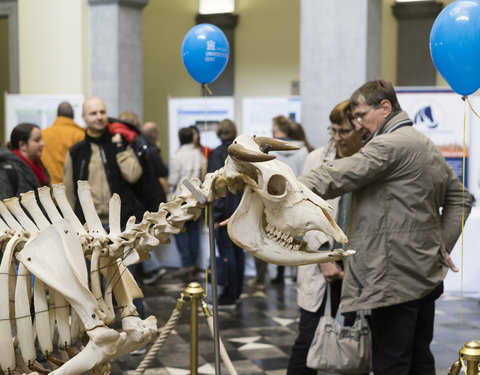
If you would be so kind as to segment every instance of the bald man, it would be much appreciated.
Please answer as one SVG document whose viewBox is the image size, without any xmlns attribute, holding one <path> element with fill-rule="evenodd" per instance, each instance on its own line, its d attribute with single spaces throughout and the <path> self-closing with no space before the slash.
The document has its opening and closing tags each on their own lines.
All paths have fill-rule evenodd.
<svg viewBox="0 0 480 375">
<path fill-rule="evenodd" d="M 52 184 L 57 184 L 63 182 L 63 173 L 65 157 L 70 147 L 84 139 L 86 130 L 74 122 L 74 111 L 72 105 L 65 101 L 60 103 L 57 109 L 57 117 L 52 125 L 42 131 L 42 138 L 45 144 L 41 158 L 50 175 Z"/>
<path fill-rule="evenodd" d="M 155 143 L 157 142 L 158 134 L 158 128 L 156 123 L 152 121 L 148 121 L 143 124 L 141 131 L 143 136 L 150 141 Z"/>
<path fill-rule="evenodd" d="M 125 226 L 126 222 L 130 216 L 135 216 L 140 219 L 144 211 L 140 202 L 136 197 L 131 186 L 139 180 L 142 174 L 142 169 L 139 161 L 132 149 L 125 141 L 120 134 L 113 135 L 109 133 L 107 111 L 104 103 L 100 98 L 93 97 L 88 99 L 84 102 L 82 116 L 86 124 L 86 134 L 84 140 L 71 147 L 66 157 L 64 169 L 64 184 L 66 188 L 67 196 L 78 217 L 83 220 L 83 214 L 77 197 L 77 180 L 85 180 L 89 182 L 96 211 L 103 225 L 108 225 L 109 209 L 109 201 L 114 192 L 119 194 L 122 203 L 121 208 L 121 225 Z"/>
</svg>

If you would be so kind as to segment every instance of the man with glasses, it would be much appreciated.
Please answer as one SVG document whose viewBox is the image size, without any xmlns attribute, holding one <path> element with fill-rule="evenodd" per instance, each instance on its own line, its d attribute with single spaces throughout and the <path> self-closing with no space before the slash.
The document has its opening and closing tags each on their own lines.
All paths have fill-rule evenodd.
<svg viewBox="0 0 480 375">
<path fill-rule="evenodd" d="M 435 375 L 435 366 L 430 344 L 433 336 L 435 301 L 443 291 L 443 280 L 449 267 L 455 269 L 448 256 L 461 233 L 462 217 L 466 218 L 470 212 L 472 199 L 434 144 L 426 137 L 412 127 L 413 123 L 399 105 L 393 86 L 387 81 L 379 80 L 366 83 L 353 93 L 349 102 L 352 119 L 357 130 L 363 129 L 365 146 L 357 153 L 349 157 L 335 160 L 305 174 L 298 179 L 323 198 L 329 199 L 353 191 L 349 218 L 348 247 L 357 250 L 357 254 L 347 260 L 342 288 L 341 305 L 343 313 L 371 309 L 373 365 L 375 375 Z"/>
</svg>

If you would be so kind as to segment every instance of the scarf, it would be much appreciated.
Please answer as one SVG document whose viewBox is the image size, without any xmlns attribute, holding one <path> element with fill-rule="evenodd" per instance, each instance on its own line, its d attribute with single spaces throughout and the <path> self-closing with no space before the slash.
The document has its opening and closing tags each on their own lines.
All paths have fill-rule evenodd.
<svg viewBox="0 0 480 375">
<path fill-rule="evenodd" d="M 31 162 L 27 159 L 16 149 L 12 151 L 26 164 L 31 168 L 34 174 L 40 185 L 40 186 L 44 186 L 47 185 L 47 178 L 40 160 L 37 160 L 33 163 Z"/>
</svg>

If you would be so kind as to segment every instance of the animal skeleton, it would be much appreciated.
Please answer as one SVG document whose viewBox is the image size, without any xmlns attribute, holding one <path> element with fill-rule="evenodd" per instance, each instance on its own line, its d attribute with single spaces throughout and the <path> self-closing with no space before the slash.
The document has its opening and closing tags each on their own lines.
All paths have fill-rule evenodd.
<svg viewBox="0 0 480 375">
<path fill-rule="evenodd" d="M 109 360 L 136 350 L 152 340 L 157 331 L 156 320 L 152 315 L 143 321 L 139 318 L 132 300 L 144 296 L 126 267 L 149 257 L 148 253 L 160 243 L 169 243 L 169 234 L 178 234 L 186 221 L 199 218 L 203 207 L 190 191 L 181 185 L 181 193 L 170 202 L 161 204 L 157 212 L 145 212 L 141 223 L 135 223 L 135 218 L 130 218 L 123 233 L 120 225 L 120 199 L 115 193 L 110 201 L 109 234 L 104 230 L 95 210 L 87 181 L 78 181 L 78 196 L 86 222 L 84 226 L 75 215 L 66 198 L 65 189 L 61 184 L 52 186 L 58 207 L 54 204 L 49 187 L 38 188 L 38 198 L 47 216 L 42 211 L 33 191 L 21 195 L 21 205 L 17 197 L 0 202 L 0 244 L 3 254 L 0 269 L 0 366 L 2 373 L 17 371 L 75 375 L 90 370 L 94 373 L 109 373 Z M 336 250 L 325 252 L 309 250 L 300 238 L 309 230 L 319 230 L 332 236 L 339 242 L 346 242 L 346 237 L 330 216 L 331 208 L 328 204 L 297 181 L 291 169 L 267 153 L 271 150 L 293 149 L 288 143 L 268 138 L 253 138 L 240 135 L 231 146 L 224 168 L 207 175 L 203 184 L 198 180 L 190 181 L 209 203 L 226 195 L 226 191 L 244 190 L 242 201 L 227 225 L 230 237 L 241 247 L 264 260 L 279 265 L 297 265 L 332 261 L 351 255 L 353 251 Z M 122 330 L 118 331 L 108 327 L 115 321 L 113 295 L 120 310 Z M 35 341 L 53 370 L 45 369 L 36 359 Z M 55 320 L 59 337 L 58 346 L 62 359 L 52 357 Z M 31 274 L 35 276 L 33 296 L 35 314 L 33 320 L 30 313 L 32 297 Z M 90 261 L 90 287 L 85 257 Z M 101 274 L 106 281 L 102 291 Z"/>
</svg>

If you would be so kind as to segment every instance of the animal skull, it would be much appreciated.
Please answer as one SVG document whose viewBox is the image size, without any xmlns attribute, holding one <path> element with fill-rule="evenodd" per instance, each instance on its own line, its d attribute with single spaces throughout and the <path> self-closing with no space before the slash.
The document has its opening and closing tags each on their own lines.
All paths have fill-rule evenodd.
<svg viewBox="0 0 480 375">
<path fill-rule="evenodd" d="M 225 164 L 227 179 L 242 178 L 246 185 L 241 203 L 228 223 L 228 231 L 231 238 L 237 245 L 249 251 L 257 257 L 269 262 L 281 265 L 300 265 L 324 261 L 326 256 L 334 260 L 340 259 L 353 252 L 334 251 L 326 254 L 308 248 L 302 238 L 307 231 L 318 230 L 332 236 L 338 243 L 345 243 L 348 239 L 331 217 L 332 207 L 297 180 L 291 168 L 268 155 L 269 150 L 291 149 L 294 147 L 285 142 L 266 138 L 253 138 L 243 135 L 238 137 L 230 147 L 228 157 Z"/>
</svg>

